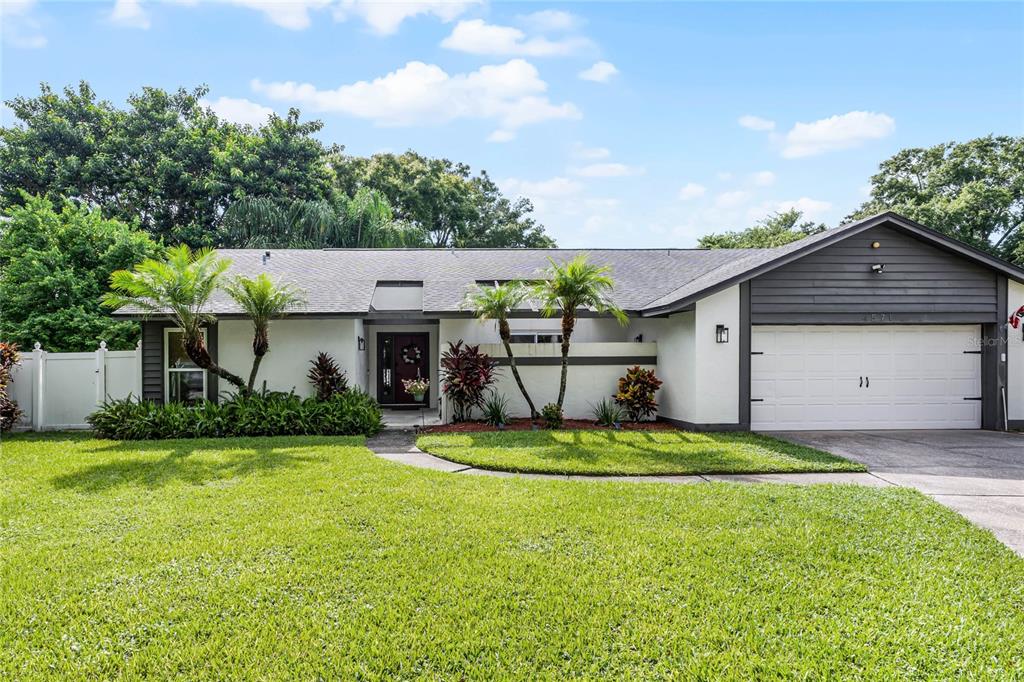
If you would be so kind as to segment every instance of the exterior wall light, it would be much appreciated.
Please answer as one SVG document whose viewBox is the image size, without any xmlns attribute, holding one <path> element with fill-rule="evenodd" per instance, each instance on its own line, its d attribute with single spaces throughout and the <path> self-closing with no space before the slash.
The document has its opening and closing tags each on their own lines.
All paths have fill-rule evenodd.
<svg viewBox="0 0 1024 682">
<path fill-rule="evenodd" d="M 718 324 L 720 325 L 716 325 L 716 331 L 715 333 L 716 343 L 728 343 L 729 339 L 729 329 L 724 325 Z"/>
<path fill-rule="evenodd" d="M 880 275 L 884 272 L 884 264 L 880 263 L 876 263 L 871 266 L 871 269 L 875 274 Z"/>
<path fill-rule="evenodd" d="M 876 249 L 880 248 L 881 244 L 877 241 L 873 241 L 875 242 L 872 242 L 871 247 L 872 249 Z"/>
</svg>

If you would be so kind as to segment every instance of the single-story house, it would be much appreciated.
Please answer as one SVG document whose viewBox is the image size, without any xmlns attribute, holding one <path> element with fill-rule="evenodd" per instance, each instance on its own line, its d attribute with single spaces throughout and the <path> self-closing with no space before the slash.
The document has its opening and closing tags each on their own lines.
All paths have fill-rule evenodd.
<svg viewBox="0 0 1024 682">
<path fill-rule="evenodd" d="M 662 249 L 426 249 L 220 250 L 232 263 L 231 272 L 254 276 L 262 271 L 305 290 L 306 306 L 271 324 L 271 347 L 259 375 L 269 389 L 312 393 L 306 377 L 310 361 L 320 351 L 328 352 L 347 373 L 349 383 L 367 391 L 383 405 L 401 407 L 415 404 L 400 382 L 415 375 L 430 377 L 429 405 L 449 414 L 438 388 L 439 354 L 454 340 L 480 345 L 500 362 L 506 359 L 493 322 L 480 322 L 461 305 L 469 287 L 521 278 L 534 280 L 550 259 L 566 260 L 585 250 L 593 263 L 610 265 L 615 283 L 614 301 L 630 315 L 627 327 L 608 317 L 582 311 L 572 342 L 566 415 L 589 417 L 592 404 L 614 392 L 617 379 L 633 364 L 654 368 L 664 384 L 659 393 L 659 418 L 689 428 L 738 430 L 976 428 L 999 429 L 1024 426 L 1024 339 L 1007 321 L 1024 303 L 1024 270 L 891 212 L 838 227 L 779 248 L 740 250 Z M 159 402 L 206 394 L 212 399 L 229 386 L 191 366 L 176 343 L 176 332 L 169 321 L 152 318 L 143 321 L 143 397 Z M 525 380 L 538 406 L 554 400 L 558 387 L 560 323 L 525 305 L 511 322 L 515 352 Z M 219 364 L 246 376 L 251 362 L 251 325 L 227 296 L 217 295 L 210 304 L 217 321 L 207 329 L 209 348 Z M 526 415 L 526 406 L 506 368 L 497 389 L 508 397 L 515 412 Z"/>
</svg>

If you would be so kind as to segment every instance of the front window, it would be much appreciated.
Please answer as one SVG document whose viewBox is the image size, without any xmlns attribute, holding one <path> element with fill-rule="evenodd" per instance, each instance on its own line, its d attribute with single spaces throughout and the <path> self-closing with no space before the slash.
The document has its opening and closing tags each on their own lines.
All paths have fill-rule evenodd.
<svg viewBox="0 0 1024 682">
<path fill-rule="evenodd" d="M 203 400 L 206 396 L 206 372 L 193 363 L 186 353 L 182 345 L 183 333 L 176 329 L 167 329 L 165 333 L 165 372 L 166 398 L 167 402 L 195 403 Z M 207 332 L 203 330 L 204 340 Z"/>
<path fill-rule="evenodd" d="M 549 332 L 518 332 L 510 335 L 510 343 L 527 343 L 531 344 L 544 343 L 561 343 L 563 335 Z"/>
</svg>

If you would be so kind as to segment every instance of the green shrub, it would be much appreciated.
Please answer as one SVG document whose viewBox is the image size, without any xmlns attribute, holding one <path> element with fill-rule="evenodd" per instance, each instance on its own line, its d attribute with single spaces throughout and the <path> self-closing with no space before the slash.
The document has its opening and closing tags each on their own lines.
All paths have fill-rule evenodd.
<svg viewBox="0 0 1024 682">
<path fill-rule="evenodd" d="M 598 404 L 592 406 L 593 414 L 597 424 L 603 426 L 610 427 L 617 423 L 623 422 L 623 410 L 611 400 L 604 398 Z"/>
<path fill-rule="evenodd" d="M 657 409 L 657 403 L 654 398 L 655 392 L 659 389 L 663 382 L 656 377 L 654 371 L 636 366 L 627 370 L 626 375 L 618 380 L 618 391 L 614 397 L 615 401 L 625 409 L 632 421 L 636 422 L 654 415 Z"/>
<path fill-rule="evenodd" d="M 482 407 L 483 418 L 486 423 L 496 426 L 500 424 L 508 424 L 511 418 L 508 409 L 508 399 L 503 395 L 492 391 Z"/>
<path fill-rule="evenodd" d="M 542 408 L 541 415 L 545 423 L 545 427 L 549 429 L 556 429 L 561 428 L 564 418 L 561 407 L 556 403 L 549 403 Z"/>
<path fill-rule="evenodd" d="M 121 440 L 249 436 L 301 435 L 374 435 L 382 429 L 382 416 L 377 402 L 358 389 L 332 395 L 328 400 L 320 400 L 314 397 L 303 399 L 293 394 L 271 393 L 234 396 L 220 404 L 206 401 L 193 405 L 174 403 L 162 405 L 130 396 L 126 399 L 109 401 L 86 419 L 101 436 Z"/>
</svg>

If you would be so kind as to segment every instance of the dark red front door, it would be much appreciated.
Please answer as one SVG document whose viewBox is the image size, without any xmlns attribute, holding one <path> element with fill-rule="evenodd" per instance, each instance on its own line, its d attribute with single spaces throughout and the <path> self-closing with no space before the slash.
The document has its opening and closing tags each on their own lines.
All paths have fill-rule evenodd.
<svg viewBox="0 0 1024 682">
<path fill-rule="evenodd" d="M 424 333 L 378 333 L 378 401 L 382 404 L 429 404 L 429 390 L 422 403 L 418 403 L 402 384 L 404 380 L 429 377 L 429 335 Z"/>
</svg>

